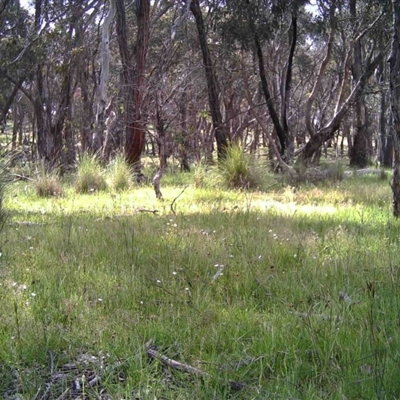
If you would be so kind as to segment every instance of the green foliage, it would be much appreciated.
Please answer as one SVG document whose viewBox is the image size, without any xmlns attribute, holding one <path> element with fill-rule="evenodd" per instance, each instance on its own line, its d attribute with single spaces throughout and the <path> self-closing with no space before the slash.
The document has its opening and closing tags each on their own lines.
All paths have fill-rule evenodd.
<svg viewBox="0 0 400 400">
<path fill-rule="evenodd" d="M 250 156 L 246 154 L 240 146 L 233 144 L 227 150 L 226 159 L 220 163 L 220 169 L 224 182 L 231 188 L 255 188 L 260 184 L 260 180 L 255 167 Z"/>
<path fill-rule="evenodd" d="M 79 161 L 77 170 L 77 174 L 75 182 L 75 189 L 77 193 L 88 193 L 93 192 L 102 191 L 107 189 L 107 183 L 104 169 L 101 165 L 98 159 L 95 155 L 84 154 Z"/>
<path fill-rule="evenodd" d="M 133 172 L 129 165 L 126 163 L 125 159 L 122 155 L 118 155 L 109 166 L 109 170 L 108 174 L 110 182 L 110 186 L 116 191 L 120 191 L 127 190 L 132 187 L 133 183 Z"/>
</svg>

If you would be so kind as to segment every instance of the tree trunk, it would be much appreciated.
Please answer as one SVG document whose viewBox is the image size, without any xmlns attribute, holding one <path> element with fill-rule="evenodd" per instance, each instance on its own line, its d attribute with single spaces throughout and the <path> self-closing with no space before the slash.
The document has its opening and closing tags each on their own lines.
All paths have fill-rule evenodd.
<svg viewBox="0 0 400 400">
<path fill-rule="evenodd" d="M 214 133 L 217 144 L 218 161 L 226 158 L 226 152 L 228 144 L 228 134 L 222 120 L 222 116 L 220 106 L 217 81 L 207 41 L 203 18 L 199 3 L 199 0 L 191 0 L 190 9 L 195 18 L 201 50 L 202 52 L 208 91 L 208 96 L 211 118 L 212 118 Z"/>
<path fill-rule="evenodd" d="M 393 138 L 394 148 L 393 173 L 391 185 L 393 194 L 393 214 L 397 219 L 400 214 L 400 173 L 399 169 L 400 159 L 400 0 L 392 0 L 393 26 L 391 54 L 388 61 L 390 66 L 390 96 L 392 116 L 392 123 L 391 130 Z"/>
<path fill-rule="evenodd" d="M 253 36 L 258 62 L 259 71 L 263 93 L 266 101 L 267 107 L 279 140 L 280 146 L 280 153 L 283 157 L 285 155 L 286 149 L 287 138 L 284 130 L 280 122 L 279 117 L 275 109 L 272 98 L 270 93 L 267 79 L 266 74 L 263 54 L 260 41 L 254 24 L 254 20 L 250 10 L 250 1 L 246 0 L 247 8 L 247 13 L 249 26 Z"/>
<path fill-rule="evenodd" d="M 367 108 L 365 105 L 365 99 L 363 94 L 358 99 L 354 106 L 356 123 L 353 143 L 353 147 L 349 153 L 350 165 L 356 167 L 363 168 L 367 166 L 370 158 L 369 149 L 369 134 L 367 126 Z M 362 65 L 363 61 L 362 58 L 361 39 L 357 39 L 353 45 L 353 64 L 352 68 L 353 84 L 356 85 L 362 74 Z M 350 13 L 354 28 L 354 35 L 356 34 L 355 30 L 357 25 L 357 0 L 350 0 L 349 3 Z"/>
<path fill-rule="evenodd" d="M 138 25 L 136 48 L 136 65 L 135 88 L 133 97 L 134 119 L 128 126 L 126 148 L 126 156 L 127 162 L 135 168 L 137 173 L 140 173 L 141 165 L 140 167 L 141 156 L 145 146 L 145 129 L 146 125 L 144 119 L 142 110 L 145 88 L 145 71 L 149 37 L 150 0 L 138 0 L 136 3 L 136 14 Z"/>
<path fill-rule="evenodd" d="M 106 115 L 105 111 L 109 101 L 107 92 L 109 77 L 109 64 L 110 56 L 109 47 L 110 27 L 116 13 L 116 7 L 115 0 L 110 0 L 110 4 L 108 12 L 103 22 L 102 31 L 101 56 L 101 70 L 100 81 L 98 89 L 98 100 L 96 118 L 96 132 L 99 137 L 99 141 L 102 145 L 105 141 L 104 139 L 106 127 L 105 125 Z"/>
<path fill-rule="evenodd" d="M 288 151 L 287 158 L 292 160 L 294 151 L 293 140 L 290 136 L 289 128 L 288 123 L 288 112 L 290 104 L 290 97 L 292 77 L 293 61 L 296 46 L 297 42 L 297 17 L 294 12 L 292 15 L 291 30 L 291 42 L 289 55 L 287 65 L 284 87 L 282 105 L 282 110 L 281 114 L 283 133 L 285 140 L 285 147 Z"/>
</svg>

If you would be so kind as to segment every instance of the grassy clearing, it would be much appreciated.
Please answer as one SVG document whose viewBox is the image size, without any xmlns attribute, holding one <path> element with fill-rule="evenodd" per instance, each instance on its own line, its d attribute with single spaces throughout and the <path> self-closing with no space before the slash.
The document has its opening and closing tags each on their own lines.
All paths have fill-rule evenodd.
<svg viewBox="0 0 400 400">
<path fill-rule="evenodd" d="M 54 380 L 67 363 L 75 365 L 74 375 L 83 385 L 95 375 L 101 376 L 101 384 L 80 388 L 86 398 L 101 398 L 102 389 L 110 398 L 169 399 L 290 399 L 396 399 L 400 397 L 400 335 L 399 326 L 400 304 L 400 226 L 391 216 L 389 184 L 372 177 L 360 177 L 321 186 L 305 185 L 297 188 L 276 186 L 272 192 L 227 191 L 206 185 L 196 188 L 194 182 L 177 200 L 171 213 L 171 204 L 196 174 L 177 174 L 164 179 L 164 202 L 156 201 L 152 188 L 144 186 L 116 194 L 101 192 L 79 196 L 73 188 L 65 187 L 63 198 L 39 198 L 30 183 L 18 183 L 9 192 L 5 203 L 12 217 L 2 235 L 2 245 L 0 297 L 3 317 L 0 322 L 0 398 L 20 393 L 24 398 L 41 398 L 49 386 L 54 399 L 73 386 L 74 380 Z M 162 367 L 161 362 L 148 360 L 144 345 L 151 337 L 162 355 L 208 372 L 205 378 Z M 233 392 L 227 383 L 232 380 L 246 384 L 243 390 Z"/>
</svg>

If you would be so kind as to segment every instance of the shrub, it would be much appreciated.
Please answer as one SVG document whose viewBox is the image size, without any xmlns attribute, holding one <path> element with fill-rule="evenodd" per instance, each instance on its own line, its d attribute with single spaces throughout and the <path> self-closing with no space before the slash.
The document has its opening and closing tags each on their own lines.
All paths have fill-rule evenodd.
<svg viewBox="0 0 400 400">
<path fill-rule="evenodd" d="M 109 175 L 111 186 L 114 190 L 119 191 L 127 190 L 132 186 L 133 182 L 133 172 L 130 166 L 126 162 L 123 156 L 118 155 L 114 160 L 110 166 L 109 171 Z"/>
<path fill-rule="evenodd" d="M 80 160 L 78 164 L 77 173 L 75 184 L 75 188 L 76 192 L 81 193 L 88 193 L 98 191 L 102 191 L 107 189 L 107 184 L 105 176 L 105 172 L 96 156 L 94 155 L 84 154 Z"/>
<path fill-rule="evenodd" d="M 238 145 L 234 144 L 227 149 L 226 159 L 220 163 L 220 169 L 223 179 L 228 186 L 232 188 L 254 188 L 258 186 L 259 182 L 259 177 L 258 177 L 250 156 L 246 154 L 242 148 Z"/>
</svg>

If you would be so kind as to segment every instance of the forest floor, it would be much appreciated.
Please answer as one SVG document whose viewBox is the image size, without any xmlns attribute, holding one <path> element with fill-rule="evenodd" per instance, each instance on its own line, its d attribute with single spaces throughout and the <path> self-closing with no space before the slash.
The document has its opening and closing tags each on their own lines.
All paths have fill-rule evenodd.
<svg viewBox="0 0 400 400">
<path fill-rule="evenodd" d="M 299 399 L 400 399 L 400 223 L 391 215 L 391 192 L 389 182 L 375 175 L 355 176 L 340 182 L 297 185 L 272 184 L 268 191 L 227 190 L 211 185 L 198 185 L 193 174 L 171 174 L 164 177 L 162 183 L 163 201 L 156 200 L 152 187 L 145 185 L 120 193 L 106 192 L 78 195 L 67 184 L 64 197 L 42 199 L 35 194 L 32 182 L 18 182 L 9 186 L 4 205 L 10 216 L 1 233 L 0 296 L 2 317 L 0 321 L 0 399 Z"/>
</svg>

